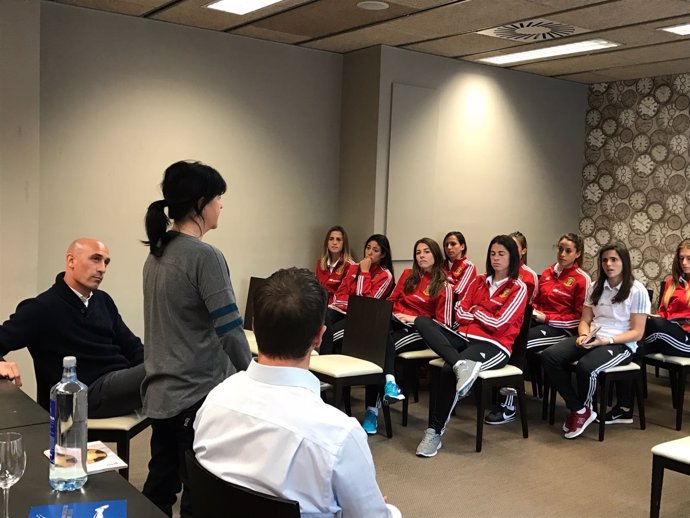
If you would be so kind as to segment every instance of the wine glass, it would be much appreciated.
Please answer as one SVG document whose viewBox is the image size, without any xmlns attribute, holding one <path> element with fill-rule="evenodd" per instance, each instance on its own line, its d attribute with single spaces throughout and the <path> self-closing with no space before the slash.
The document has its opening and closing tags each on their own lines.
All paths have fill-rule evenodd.
<svg viewBox="0 0 690 518">
<path fill-rule="evenodd" d="M 26 458 L 23 446 L 22 437 L 20 433 L 12 432 L 0 432 L 0 487 L 3 493 L 3 508 L 2 518 L 9 518 L 9 488 L 17 482 L 22 476 L 24 472 L 26 464 Z"/>
</svg>

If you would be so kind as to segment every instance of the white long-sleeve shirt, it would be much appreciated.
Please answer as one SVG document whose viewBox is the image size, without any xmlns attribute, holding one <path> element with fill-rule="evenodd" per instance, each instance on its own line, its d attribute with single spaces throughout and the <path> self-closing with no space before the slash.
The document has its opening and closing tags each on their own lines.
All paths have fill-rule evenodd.
<svg viewBox="0 0 690 518">
<path fill-rule="evenodd" d="M 268 366 L 252 361 L 247 371 L 233 375 L 211 391 L 196 416 L 194 450 L 201 465 L 224 480 L 265 493 L 299 501 L 302 516 L 310 518 L 394 518 L 402 516 L 396 508 L 385 503 L 376 481 L 374 464 L 365 434 L 358 422 L 321 400 L 319 380 L 306 369 Z"/>
</svg>

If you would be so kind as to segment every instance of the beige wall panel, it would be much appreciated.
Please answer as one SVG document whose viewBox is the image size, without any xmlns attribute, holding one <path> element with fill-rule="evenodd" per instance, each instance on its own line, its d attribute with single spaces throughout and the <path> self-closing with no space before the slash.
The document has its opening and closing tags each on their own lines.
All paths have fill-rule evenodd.
<svg viewBox="0 0 690 518">
<path fill-rule="evenodd" d="M 100 236 L 110 247 L 112 262 L 102 288 L 112 294 L 126 321 L 138 335 L 143 333 L 141 271 L 148 250 L 138 242 L 145 237 L 143 220 L 147 204 L 161 197 L 158 187 L 165 167 L 179 159 L 199 159 L 219 169 L 228 183 L 219 229 L 209 233 L 207 241 L 219 247 L 228 260 L 240 308 L 244 308 L 249 276 L 265 276 L 279 268 L 294 265 L 311 267 L 319 251 L 323 230 L 337 216 L 340 118 L 341 56 L 167 24 L 44 3 L 42 16 L 41 75 L 41 240 L 39 260 L 39 285 L 46 286 L 51 283 L 66 244 L 76 235 Z"/>
<path fill-rule="evenodd" d="M 5 321 L 13 312 L 20 301 L 35 295 L 37 291 L 39 227 L 39 157 L 40 13 L 41 3 L 21 0 L 3 0 L 0 4 L 0 113 L 0 222 L 0 322 Z M 23 390 L 35 399 L 36 384 L 31 357 L 26 350 L 9 353 L 6 360 L 18 362 L 22 376 Z"/>
<path fill-rule="evenodd" d="M 142 15 L 167 3 L 168 0 L 75 0 L 56 0 L 57 2 L 69 5 L 95 9 L 105 11 L 138 16 Z"/>
<path fill-rule="evenodd" d="M 382 60 L 379 135 L 388 135 L 390 128 L 391 84 L 403 83 L 440 91 L 436 175 L 420 186 L 418 203 L 413 210 L 431 212 L 434 225 L 425 233 L 439 241 L 448 230 L 461 229 L 468 240 L 470 258 L 483 268 L 488 241 L 495 235 L 520 229 L 528 238 L 530 265 L 538 272 L 554 260 L 553 242 L 564 232 L 576 230 L 579 214 L 580 173 L 582 165 L 583 115 L 586 110 L 586 86 L 391 48 L 384 46 Z M 381 140 L 379 144 L 377 172 L 385 180 L 388 169 L 388 142 Z M 412 242 L 395 252 L 397 259 L 411 259 Z M 377 214 L 385 214 L 385 190 L 377 193 Z"/>
</svg>

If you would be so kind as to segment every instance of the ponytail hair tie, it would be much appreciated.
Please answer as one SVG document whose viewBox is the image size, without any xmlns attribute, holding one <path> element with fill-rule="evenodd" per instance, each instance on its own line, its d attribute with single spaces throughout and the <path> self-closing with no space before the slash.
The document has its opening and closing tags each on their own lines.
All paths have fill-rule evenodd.
<svg viewBox="0 0 690 518">
<path fill-rule="evenodd" d="M 163 212 L 165 207 L 168 206 L 168 202 L 164 199 L 153 202 L 149 205 L 148 209 L 149 211 L 153 210 Z"/>
</svg>

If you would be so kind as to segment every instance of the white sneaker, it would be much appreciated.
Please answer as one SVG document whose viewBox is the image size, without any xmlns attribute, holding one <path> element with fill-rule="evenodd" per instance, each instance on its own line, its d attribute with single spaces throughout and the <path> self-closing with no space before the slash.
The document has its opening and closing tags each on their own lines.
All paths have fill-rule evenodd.
<svg viewBox="0 0 690 518">
<path fill-rule="evenodd" d="M 416 456 L 427 457 L 431 457 L 435 456 L 442 445 L 441 440 L 441 434 L 437 434 L 433 428 L 427 428 L 424 433 L 424 435 L 416 451 Z"/>
<path fill-rule="evenodd" d="M 460 360 L 453 366 L 453 370 L 457 379 L 456 388 L 459 398 L 464 398 L 470 390 L 480 371 L 481 366 L 481 362 L 477 362 L 470 360 Z"/>
</svg>

